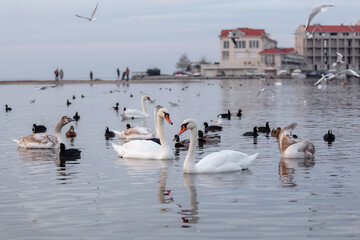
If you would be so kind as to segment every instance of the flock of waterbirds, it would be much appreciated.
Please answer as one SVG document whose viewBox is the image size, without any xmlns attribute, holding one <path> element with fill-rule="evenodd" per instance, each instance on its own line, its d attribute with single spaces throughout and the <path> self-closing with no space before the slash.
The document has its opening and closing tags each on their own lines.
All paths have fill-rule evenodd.
<svg viewBox="0 0 360 240">
<path fill-rule="evenodd" d="M 207 121 L 203 123 L 204 129 L 199 129 L 197 122 L 193 119 L 186 119 L 184 120 L 178 133 L 174 135 L 174 148 L 177 149 L 188 151 L 184 162 L 183 169 L 185 173 L 211 173 L 236 171 L 248 168 L 252 161 L 257 158 L 257 153 L 250 155 L 238 151 L 230 150 L 224 150 L 210 154 L 196 163 L 195 156 L 195 151 L 198 146 L 217 144 L 221 141 L 221 133 L 226 126 L 223 121 L 239 121 L 246 116 L 240 108 L 235 114 L 228 111 L 217 115 L 217 120 L 212 120 L 210 126 Z M 120 139 L 124 140 L 122 145 L 113 143 L 112 146 L 119 157 L 139 159 L 172 159 L 175 157 L 173 147 L 166 141 L 164 126 L 165 121 L 172 125 L 169 110 L 159 105 L 154 107 L 154 118 L 155 128 L 139 127 L 127 124 L 125 129 L 120 131 L 107 128 L 106 126 L 104 137 L 108 140 L 117 136 Z M 242 136 L 256 138 L 261 134 L 278 138 L 278 145 L 281 155 L 288 158 L 312 158 L 315 153 L 315 146 L 308 140 L 302 140 L 292 133 L 297 124 L 293 123 L 281 129 L 280 127 L 271 129 L 267 121 L 264 126 L 254 126 L 252 131 L 244 132 Z M 61 129 L 70 122 L 76 121 L 80 121 L 80 116 L 78 112 L 75 112 L 74 116 L 70 118 L 66 116 L 62 117 L 56 126 L 53 135 L 46 133 L 47 129 L 46 126 L 34 124 L 32 129 L 33 134 L 26 136 L 15 141 L 20 148 L 60 148 L 59 155 L 61 159 L 79 159 L 81 151 L 77 149 L 66 149 L 65 145 L 61 140 Z M 149 118 L 151 114 L 147 110 L 147 103 L 155 103 L 148 95 L 143 95 L 140 100 L 141 106 L 141 110 L 135 109 L 124 108 L 120 115 L 122 119 L 130 122 L 135 119 L 144 119 Z M 324 141 L 331 143 L 335 141 L 335 137 L 330 129 L 324 136 Z M 77 135 L 73 126 L 65 134 L 66 138 L 74 139 Z M 189 129 L 190 133 L 190 139 L 180 140 L 180 135 Z M 258 95 L 266 90 L 273 94 L 277 94 L 268 86 L 259 90 Z M 110 107 L 115 111 L 120 111 L 119 103 L 115 103 L 115 107 Z M 174 102 L 169 102 L 169 106 L 174 109 L 178 108 L 172 104 Z M 182 104 L 178 95 L 176 102 L 178 104 Z M 6 111 L 11 111 L 10 107 L 6 106 Z"/>
</svg>

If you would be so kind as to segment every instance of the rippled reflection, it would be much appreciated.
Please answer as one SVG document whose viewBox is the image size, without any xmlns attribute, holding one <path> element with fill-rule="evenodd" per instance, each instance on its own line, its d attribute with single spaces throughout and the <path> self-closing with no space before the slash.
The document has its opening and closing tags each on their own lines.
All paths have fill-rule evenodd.
<svg viewBox="0 0 360 240">
<path fill-rule="evenodd" d="M 311 168 L 316 165 L 315 164 L 315 159 L 297 159 L 281 158 L 279 164 L 279 173 L 280 181 L 281 181 L 283 185 L 281 186 L 284 188 L 292 187 L 296 187 L 297 185 L 296 181 L 294 180 L 296 171 L 298 169 L 307 169 Z"/>
<path fill-rule="evenodd" d="M 196 174 L 185 174 L 183 175 L 184 179 L 184 184 L 188 191 L 189 197 L 190 208 L 185 208 L 181 209 L 179 213 L 184 224 L 182 226 L 183 228 L 190 227 L 189 223 L 190 224 L 197 224 L 199 219 L 198 212 L 198 208 L 197 193 L 195 183 Z"/>
</svg>

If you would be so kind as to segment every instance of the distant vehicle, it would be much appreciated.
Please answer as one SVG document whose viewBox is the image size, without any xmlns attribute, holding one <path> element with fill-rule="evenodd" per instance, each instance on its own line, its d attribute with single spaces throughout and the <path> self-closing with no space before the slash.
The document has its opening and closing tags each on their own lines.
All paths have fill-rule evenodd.
<svg viewBox="0 0 360 240">
<path fill-rule="evenodd" d="M 189 73 L 180 71 L 178 71 L 174 73 L 173 76 L 178 77 L 188 77 L 191 75 Z"/>
<path fill-rule="evenodd" d="M 306 76 L 300 69 L 296 69 L 291 73 L 291 77 L 298 79 L 305 79 L 306 77 Z"/>
<path fill-rule="evenodd" d="M 218 71 L 216 76 L 219 77 L 221 77 L 226 76 L 224 71 L 218 70 L 220 71 Z"/>
<path fill-rule="evenodd" d="M 246 74 L 246 76 L 250 78 L 254 78 L 256 74 L 255 75 L 255 71 L 252 70 L 248 70 Z"/>
<path fill-rule="evenodd" d="M 288 70 L 279 70 L 277 73 L 278 76 L 286 76 L 290 75 Z"/>
<path fill-rule="evenodd" d="M 200 77 L 201 76 L 200 72 L 195 72 L 193 75 L 193 77 Z"/>
<path fill-rule="evenodd" d="M 311 71 L 307 73 L 306 76 L 308 78 L 317 78 L 321 77 L 321 73 L 320 75 L 317 71 Z"/>
</svg>

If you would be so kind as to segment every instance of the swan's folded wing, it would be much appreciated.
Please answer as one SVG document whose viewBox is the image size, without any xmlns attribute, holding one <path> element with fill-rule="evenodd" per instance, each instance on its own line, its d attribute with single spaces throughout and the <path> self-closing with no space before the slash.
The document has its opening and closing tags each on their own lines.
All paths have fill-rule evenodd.
<svg viewBox="0 0 360 240">
<path fill-rule="evenodd" d="M 35 133 L 37 134 L 32 134 L 22 138 L 15 142 L 17 143 L 19 147 L 26 148 L 53 148 L 57 147 L 57 139 L 53 136 L 46 133 Z"/>
<path fill-rule="evenodd" d="M 151 159 L 158 159 L 161 154 L 161 146 L 158 144 L 152 141 L 144 140 L 133 140 L 131 141 L 126 143 L 121 147 L 123 148 L 125 152 L 123 156 L 123 157 L 130 158 Z"/>
<path fill-rule="evenodd" d="M 213 153 L 208 155 L 201 160 L 196 164 L 196 168 L 199 173 L 209 173 L 222 172 L 237 171 L 247 169 L 251 162 L 256 158 L 258 154 L 255 154 L 250 156 L 244 153 L 236 151 L 228 150 L 224 150 L 222 151 Z"/>
<path fill-rule="evenodd" d="M 137 109 L 126 109 L 124 112 L 125 115 L 131 115 L 129 116 L 136 115 L 143 115 L 143 112 Z"/>
</svg>

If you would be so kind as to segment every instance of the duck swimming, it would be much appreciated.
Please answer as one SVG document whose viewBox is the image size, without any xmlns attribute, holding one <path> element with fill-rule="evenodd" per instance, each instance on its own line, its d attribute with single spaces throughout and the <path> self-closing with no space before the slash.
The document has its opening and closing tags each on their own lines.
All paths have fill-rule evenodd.
<svg viewBox="0 0 360 240">
<path fill-rule="evenodd" d="M 239 109 L 237 115 L 237 117 L 242 117 L 242 109 Z"/>
<path fill-rule="evenodd" d="M 219 152 L 212 153 L 202 158 L 199 162 L 195 164 L 195 159 L 197 140 L 197 136 L 198 130 L 197 125 L 195 120 L 191 119 L 186 119 L 183 123 L 179 132 L 178 135 L 180 135 L 187 130 L 191 130 L 190 137 L 190 141 L 189 150 L 186 157 L 183 165 L 183 169 L 184 173 L 215 173 L 226 172 L 239 171 L 248 168 L 251 163 L 258 155 L 257 153 L 250 156 L 244 153 L 238 151 L 228 150 L 223 150 Z"/>
<path fill-rule="evenodd" d="M 242 135 L 245 136 L 251 136 L 256 137 L 260 134 L 258 134 L 258 129 L 256 125 L 253 129 L 253 132 L 246 132 Z"/>
<path fill-rule="evenodd" d="M 335 136 L 330 129 L 329 131 L 328 129 L 328 133 L 323 136 L 324 141 L 329 142 L 327 143 L 331 143 L 335 141 Z"/>
<path fill-rule="evenodd" d="M 73 117 L 73 118 L 76 122 L 79 121 L 80 117 L 78 114 L 78 112 L 76 112 L 74 116 Z"/>
<path fill-rule="evenodd" d="M 76 132 L 74 131 L 74 127 L 72 126 L 70 126 L 70 129 L 65 133 L 67 134 L 65 134 L 67 138 L 73 138 L 77 136 Z"/>
<path fill-rule="evenodd" d="M 6 112 L 11 111 L 12 111 L 12 108 L 8 107 L 8 105 L 5 105 L 5 110 Z"/>
<path fill-rule="evenodd" d="M 207 122 L 204 122 L 205 132 L 211 131 L 213 132 L 217 131 L 221 131 L 222 130 L 222 126 L 218 126 L 214 125 L 209 126 Z"/>
<path fill-rule="evenodd" d="M 188 139 L 187 139 L 180 141 L 180 137 L 176 134 L 175 136 L 174 134 L 174 138 L 173 141 L 176 141 L 175 146 L 175 148 L 183 148 L 188 149 L 189 147 L 190 140 Z"/>
<path fill-rule="evenodd" d="M 221 136 L 216 134 L 208 134 L 204 135 L 203 131 L 199 130 L 198 131 L 198 142 L 201 143 L 213 143 L 220 142 Z"/>
<path fill-rule="evenodd" d="M 112 130 L 111 132 L 107 126 L 105 132 L 104 136 L 105 134 L 105 139 L 108 140 L 111 138 L 114 138 L 115 136 L 115 134 Z"/>
<path fill-rule="evenodd" d="M 39 125 L 33 124 L 33 128 L 32 129 L 33 133 L 41 133 L 46 132 L 47 128 L 45 126 L 41 125 Z"/>
<path fill-rule="evenodd" d="M 226 113 L 219 114 L 219 116 L 220 114 L 223 119 L 227 119 L 230 120 L 231 118 L 231 113 L 229 109 L 227 113 Z"/>
<path fill-rule="evenodd" d="M 269 133 L 271 130 L 269 126 L 269 122 L 266 122 L 266 126 L 264 127 L 258 127 L 258 132 L 265 133 Z"/>
<path fill-rule="evenodd" d="M 60 121 L 59 121 L 55 127 L 54 134 L 54 136 L 47 133 L 37 133 L 21 138 L 18 140 L 12 140 L 21 148 L 59 148 L 60 144 L 60 133 L 62 128 L 67 124 L 73 120 L 67 116 L 63 116 Z"/>
<path fill-rule="evenodd" d="M 81 157 L 81 151 L 77 149 L 65 149 L 65 145 L 62 143 L 60 143 L 60 152 L 59 154 L 60 160 L 71 160 L 80 159 Z"/>
<path fill-rule="evenodd" d="M 295 158 L 306 159 L 313 158 L 315 153 L 315 147 L 313 143 L 306 139 L 304 140 L 298 139 L 293 137 L 291 133 L 291 132 L 297 125 L 297 123 L 293 123 L 283 128 L 280 133 L 278 139 L 278 146 L 282 157 L 287 158 Z"/>
<path fill-rule="evenodd" d="M 114 109 L 112 110 L 118 111 L 119 109 L 118 105 L 119 107 L 119 103 L 117 102 L 115 107 L 111 107 Z"/>
</svg>

